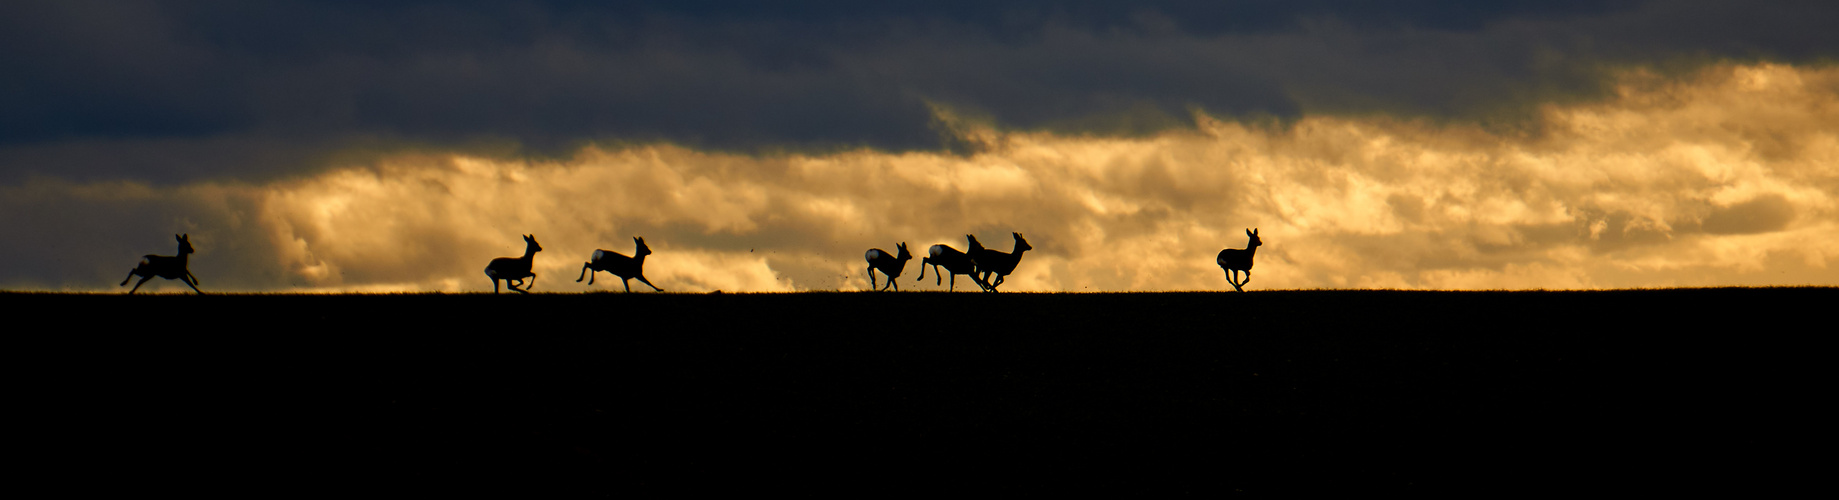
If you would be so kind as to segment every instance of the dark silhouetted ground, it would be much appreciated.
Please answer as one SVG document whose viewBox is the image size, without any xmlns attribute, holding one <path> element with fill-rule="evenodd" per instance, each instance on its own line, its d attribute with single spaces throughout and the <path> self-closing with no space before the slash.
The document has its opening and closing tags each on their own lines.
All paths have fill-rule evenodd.
<svg viewBox="0 0 1839 500">
<path fill-rule="evenodd" d="M 1573 492 L 1782 491 L 1814 477 L 1824 446 L 1827 351 L 1838 288 L 1773 288 L 1588 292 L 1267 291 L 1248 293 L 1043 294 L 911 293 L 468 295 L 114 295 L 0 294 L 12 318 L 7 347 L 17 374 L 12 404 L 32 467 L 14 472 L 74 485 L 72 491 L 182 491 L 212 494 L 302 490 L 370 494 L 515 492 L 680 495 L 712 491 L 871 495 L 911 492 L 1010 494 L 1087 492 L 1191 493 L 1349 491 Z"/>
</svg>

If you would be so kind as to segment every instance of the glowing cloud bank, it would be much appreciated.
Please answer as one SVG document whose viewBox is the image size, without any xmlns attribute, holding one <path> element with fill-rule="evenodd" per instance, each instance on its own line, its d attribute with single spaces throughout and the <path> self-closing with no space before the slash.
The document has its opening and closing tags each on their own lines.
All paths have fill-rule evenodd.
<svg viewBox="0 0 1839 500">
<path fill-rule="evenodd" d="M 1634 70 L 1623 74 L 1616 97 L 1602 102 L 1547 106 L 1534 131 L 1495 131 L 1467 124 L 1405 122 L 1376 117 L 1312 116 L 1284 126 L 1256 126 L 1197 115 L 1197 128 L 1130 139 L 1003 131 L 940 114 L 977 152 L 963 155 L 856 150 L 824 155 L 745 155 L 699 151 L 666 144 L 585 147 L 567 161 L 543 162 L 411 152 L 269 185 L 206 183 L 168 187 L 45 180 L 0 189 L 8 226 L 34 230 L 35 213 L 62 221 L 34 237 L 60 251 L 21 252 L 56 271 L 14 277 L 8 288 L 109 289 L 141 253 L 170 253 L 161 232 L 189 232 L 198 251 L 191 262 L 207 290 L 396 290 L 482 291 L 491 289 L 481 270 L 491 258 L 522 253 L 521 234 L 534 234 L 546 249 L 536 257 L 537 292 L 608 290 L 572 282 L 595 248 L 631 254 L 633 236 L 644 236 L 653 250 L 646 276 L 670 291 L 770 291 L 866 288 L 864 250 L 907 242 L 917 255 L 936 242 L 963 249 L 970 233 L 998 251 L 1011 248 L 1010 231 L 1022 232 L 1034 247 L 1003 289 L 1027 291 L 1214 290 L 1229 288 L 1212 258 L 1221 248 L 1243 248 L 1245 228 L 1259 228 L 1264 241 L 1249 289 L 1344 288 L 1490 289 L 1839 284 L 1831 263 L 1839 254 L 1839 68 L 1727 64 L 1675 81 Z M 916 284 L 917 258 L 902 277 L 904 290 L 943 290 L 930 278 Z"/>
</svg>

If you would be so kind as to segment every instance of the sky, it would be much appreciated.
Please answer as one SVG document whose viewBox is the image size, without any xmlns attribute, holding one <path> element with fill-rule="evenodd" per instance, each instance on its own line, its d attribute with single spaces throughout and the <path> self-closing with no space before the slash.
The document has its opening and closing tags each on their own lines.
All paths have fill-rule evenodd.
<svg viewBox="0 0 1839 500">
<path fill-rule="evenodd" d="M 1003 291 L 1230 290 L 1214 257 L 1256 227 L 1262 240 L 1249 289 L 1578 289 L 1839 284 L 1839 29 L 1839 3 L 1815 1 L 1146 1 L 890 2 L 586 1 L 474 2 L 74 0 L 0 3 L 0 231 L 0 289 L 112 292 L 144 254 L 174 255 L 174 234 L 190 234 L 191 269 L 207 292 L 490 292 L 486 262 L 523 253 L 522 234 L 537 237 L 536 292 L 622 290 L 617 279 L 574 283 L 594 249 L 633 254 L 633 236 L 651 247 L 644 274 L 669 292 L 865 290 L 865 250 L 907 244 L 917 257 L 937 243 L 965 250 L 967 234 L 1006 252 L 1018 231 L 1031 246 Z M 900 277 L 902 290 L 945 290 L 915 258 Z M 142 291 L 183 293 L 183 283 L 154 279 Z"/>
</svg>

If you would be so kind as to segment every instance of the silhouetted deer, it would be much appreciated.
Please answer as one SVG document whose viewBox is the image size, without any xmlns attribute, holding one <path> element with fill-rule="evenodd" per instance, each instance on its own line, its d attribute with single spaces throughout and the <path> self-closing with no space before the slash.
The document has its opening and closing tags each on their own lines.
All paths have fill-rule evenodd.
<svg viewBox="0 0 1839 500">
<path fill-rule="evenodd" d="M 944 274 L 950 274 L 951 283 L 948 287 L 948 291 L 955 290 L 955 276 L 959 274 L 967 275 L 983 289 L 987 292 L 990 287 L 976 276 L 977 269 L 976 265 L 967 254 L 942 243 L 930 247 L 928 257 L 922 259 L 921 271 L 918 280 L 923 280 L 925 270 L 927 266 L 932 266 L 935 274 L 935 284 L 943 284 Z M 946 273 L 939 273 L 939 266 L 944 266 Z"/>
<path fill-rule="evenodd" d="M 135 276 L 143 276 L 128 293 L 134 294 L 141 285 L 156 276 L 170 280 L 179 279 L 200 294 L 204 293 L 196 287 L 197 279 L 188 270 L 188 255 L 195 252 L 189 241 L 189 234 L 174 235 L 178 242 L 178 256 L 145 255 L 119 286 L 124 286 Z"/>
<path fill-rule="evenodd" d="M 1020 233 L 1012 233 L 1015 243 L 1012 253 L 1005 253 L 984 248 L 972 235 L 966 235 L 970 245 L 968 254 L 982 276 L 981 281 L 987 285 L 987 291 L 996 292 L 996 288 L 1002 284 L 1006 275 L 1012 273 L 1022 257 L 1023 253 L 1033 248 L 1023 238 Z M 990 281 L 988 276 L 993 273 L 998 277 L 994 282 Z"/>
<path fill-rule="evenodd" d="M 526 243 L 526 250 L 522 257 L 513 258 L 505 257 L 493 259 L 484 271 L 492 280 L 495 294 L 499 292 L 499 281 L 504 279 L 506 288 L 521 293 L 527 293 L 526 288 L 533 288 L 536 275 L 532 271 L 534 253 L 543 250 L 531 234 L 522 237 Z M 529 286 L 523 288 L 525 277 L 530 278 Z"/>
<path fill-rule="evenodd" d="M 889 285 L 880 287 L 884 289 L 891 285 L 898 292 L 897 278 L 904 270 L 904 266 L 912 257 L 903 241 L 897 245 L 898 255 L 890 255 L 885 251 L 877 248 L 868 250 L 865 254 L 865 258 L 869 265 L 867 270 L 871 283 L 871 291 L 876 289 L 874 273 L 878 270 L 887 276 Z"/>
<path fill-rule="evenodd" d="M 1224 249 L 1218 255 L 1216 261 L 1225 271 L 1229 283 L 1237 290 L 1243 292 L 1242 286 L 1249 283 L 1253 260 L 1257 247 L 1263 245 L 1255 228 L 1246 230 L 1249 240 L 1246 249 Z M 1244 271 L 1244 280 L 1237 279 L 1237 271 Z"/>
<path fill-rule="evenodd" d="M 594 282 L 594 275 L 602 271 L 608 272 L 622 278 L 625 284 L 626 292 L 630 292 L 630 280 L 634 278 L 660 292 L 664 291 L 647 280 L 642 274 L 642 269 L 646 255 L 653 253 L 641 237 L 635 237 L 636 248 L 634 258 L 613 251 L 597 249 L 592 256 L 592 260 L 584 264 L 582 273 L 591 286 Z M 583 279 L 578 277 L 577 283 Z"/>
</svg>

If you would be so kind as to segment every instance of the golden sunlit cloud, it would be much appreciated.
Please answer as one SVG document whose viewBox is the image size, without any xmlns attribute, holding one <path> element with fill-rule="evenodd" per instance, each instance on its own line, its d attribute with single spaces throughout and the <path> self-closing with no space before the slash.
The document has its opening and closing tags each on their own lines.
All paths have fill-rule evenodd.
<svg viewBox="0 0 1839 500">
<path fill-rule="evenodd" d="M 572 280 L 595 248 L 631 254 L 633 236 L 644 236 L 654 252 L 645 265 L 649 280 L 670 291 L 769 291 L 866 288 L 864 250 L 906 242 L 918 257 L 937 242 L 963 249 L 969 233 L 997 251 L 1011 249 L 1010 231 L 1021 232 L 1033 246 L 1004 291 L 1216 290 L 1229 288 L 1213 257 L 1221 248 L 1243 248 L 1246 228 L 1259 228 L 1263 240 L 1249 289 L 1374 287 L 1432 289 L 1587 288 L 1839 283 L 1830 263 L 1839 256 L 1839 68 L 1722 65 L 1678 81 L 1634 69 L 1623 74 L 1616 96 L 1602 102 L 1547 106 L 1538 134 L 1495 133 L 1473 126 L 1366 117 L 1308 116 L 1285 128 L 1262 128 L 1198 115 L 1196 129 L 1126 139 L 998 130 L 940 115 L 980 150 L 968 155 L 860 150 L 820 155 L 751 155 L 705 152 L 667 144 L 585 147 L 567 161 L 528 161 L 454 155 L 402 154 L 378 162 L 262 186 L 41 185 L 2 193 L 9 198 L 82 200 L 106 195 L 178 200 L 222 216 L 187 226 L 199 249 L 193 269 L 212 266 L 206 240 L 250 254 L 218 272 L 266 276 L 243 285 L 254 289 L 489 291 L 482 269 L 491 258 L 522 253 L 521 234 L 534 234 L 546 250 L 536 256 L 537 291 L 621 290 L 617 279 L 590 287 Z M 920 283 L 917 257 L 902 276 L 902 290 L 942 290 L 930 276 Z"/>
</svg>

